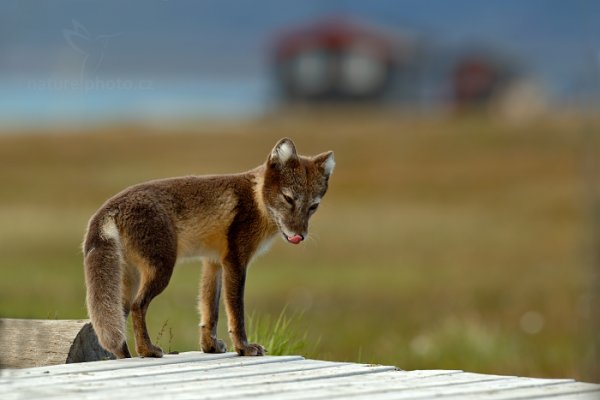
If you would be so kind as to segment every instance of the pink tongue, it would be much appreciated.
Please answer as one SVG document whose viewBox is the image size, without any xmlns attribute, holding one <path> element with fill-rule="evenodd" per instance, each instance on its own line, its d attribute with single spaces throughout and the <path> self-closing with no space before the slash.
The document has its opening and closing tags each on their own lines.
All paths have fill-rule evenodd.
<svg viewBox="0 0 600 400">
<path fill-rule="evenodd" d="M 293 235 L 295 236 L 290 236 L 288 237 L 288 241 L 294 244 L 299 244 L 302 240 L 302 236 L 300 235 Z"/>
</svg>

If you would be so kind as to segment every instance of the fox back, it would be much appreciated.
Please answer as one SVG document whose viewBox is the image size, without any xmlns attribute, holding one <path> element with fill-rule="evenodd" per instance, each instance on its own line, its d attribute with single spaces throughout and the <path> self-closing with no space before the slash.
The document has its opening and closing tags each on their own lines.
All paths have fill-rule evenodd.
<svg viewBox="0 0 600 400">
<path fill-rule="evenodd" d="M 288 243 L 298 244 L 307 237 L 309 221 L 327 190 L 329 178 L 335 165 L 332 151 L 312 157 L 299 156 L 292 141 L 286 138 L 278 142 L 263 165 L 241 174 L 185 177 L 152 181 L 130 187 L 107 201 L 90 220 L 83 245 L 88 312 L 102 346 L 120 358 L 130 356 L 125 333 L 126 319 L 131 312 L 138 355 L 160 357 L 163 351 L 150 342 L 145 320 L 150 301 L 167 287 L 177 259 L 199 257 L 203 259 L 202 281 L 199 308 L 201 315 L 201 346 L 204 352 L 225 352 L 227 347 L 216 336 L 220 292 L 223 286 L 230 334 L 235 350 L 242 355 L 263 355 L 264 347 L 248 342 L 245 334 L 243 295 L 247 266 L 257 253 L 264 250 L 279 233 Z"/>
</svg>

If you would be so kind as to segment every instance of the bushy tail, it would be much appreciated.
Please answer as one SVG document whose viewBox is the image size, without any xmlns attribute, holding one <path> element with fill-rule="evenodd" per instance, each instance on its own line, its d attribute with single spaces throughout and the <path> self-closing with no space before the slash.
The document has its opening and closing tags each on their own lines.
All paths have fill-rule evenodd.
<svg viewBox="0 0 600 400">
<path fill-rule="evenodd" d="M 84 255 L 85 276 L 87 291 L 86 303 L 89 316 L 100 343 L 104 348 L 120 358 L 127 356 L 124 352 L 126 337 L 126 325 L 121 295 L 122 275 L 121 267 L 122 261 L 118 230 L 112 217 L 100 213 L 90 220 L 83 247 Z"/>
</svg>

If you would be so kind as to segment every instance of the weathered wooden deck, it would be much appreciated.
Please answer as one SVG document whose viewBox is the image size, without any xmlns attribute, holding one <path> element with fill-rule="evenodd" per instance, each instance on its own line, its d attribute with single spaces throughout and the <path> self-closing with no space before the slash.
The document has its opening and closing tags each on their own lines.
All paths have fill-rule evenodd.
<svg viewBox="0 0 600 400">
<path fill-rule="evenodd" d="M 296 356 L 238 357 L 235 353 L 211 354 L 188 352 L 177 355 L 168 355 L 161 359 L 130 359 L 59 365 L 17 370 L 2 370 L 0 378 L 0 396 L 1 400 L 48 398 L 73 399 L 120 399 L 155 398 L 182 399 L 221 399 L 250 397 L 256 399 L 315 399 L 346 398 L 391 399 L 513 399 L 536 398 L 569 399 L 600 399 L 600 385 L 576 382 L 569 379 L 540 379 L 480 374 L 447 370 L 397 371 L 396 367 L 312 360 Z"/>
</svg>

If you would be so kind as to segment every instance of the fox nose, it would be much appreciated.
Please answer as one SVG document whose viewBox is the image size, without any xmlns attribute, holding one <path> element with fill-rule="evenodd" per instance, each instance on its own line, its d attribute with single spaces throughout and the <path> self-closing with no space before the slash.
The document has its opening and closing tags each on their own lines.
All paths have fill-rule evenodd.
<svg viewBox="0 0 600 400">
<path fill-rule="evenodd" d="M 290 243 L 297 244 L 304 240 L 304 236 L 300 234 L 295 234 L 297 235 L 289 236 L 287 238 Z"/>
</svg>

